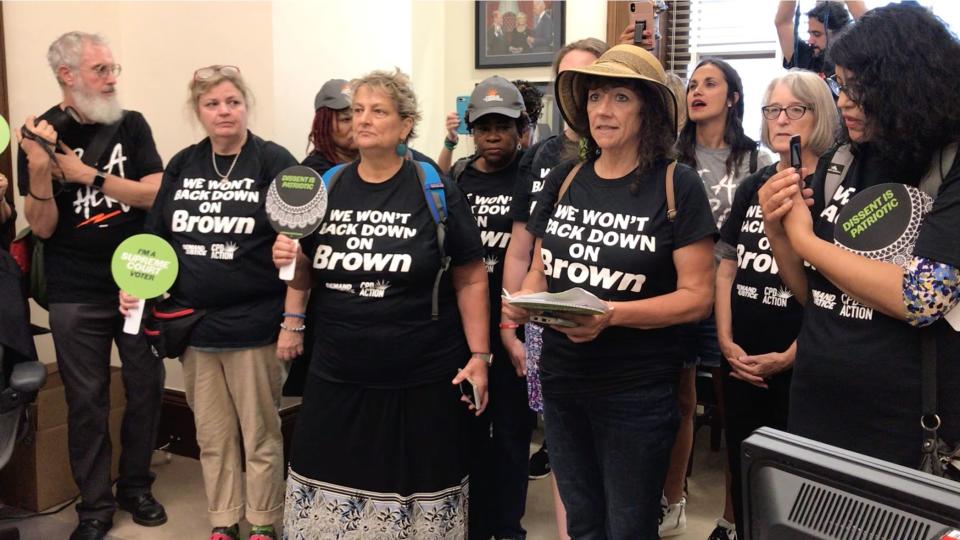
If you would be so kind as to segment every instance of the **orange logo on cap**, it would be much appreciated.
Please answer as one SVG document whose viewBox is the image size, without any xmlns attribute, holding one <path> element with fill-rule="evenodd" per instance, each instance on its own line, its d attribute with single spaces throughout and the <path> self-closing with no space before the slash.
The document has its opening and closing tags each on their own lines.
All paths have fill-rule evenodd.
<svg viewBox="0 0 960 540">
<path fill-rule="evenodd" d="M 502 102 L 503 98 L 500 96 L 495 88 L 492 87 L 487 90 L 487 95 L 483 99 L 484 103 L 485 102 L 497 101 Z"/>
<path fill-rule="evenodd" d="M 341 93 L 347 96 L 351 96 L 351 89 L 349 83 L 344 85 L 341 89 Z"/>
</svg>

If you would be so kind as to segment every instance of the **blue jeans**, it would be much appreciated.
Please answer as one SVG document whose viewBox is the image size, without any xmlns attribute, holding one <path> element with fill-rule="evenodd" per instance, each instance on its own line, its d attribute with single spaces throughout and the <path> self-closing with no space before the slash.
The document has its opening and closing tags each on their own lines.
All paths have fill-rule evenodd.
<svg viewBox="0 0 960 540">
<path fill-rule="evenodd" d="M 657 540 L 660 499 L 668 465 L 670 452 L 680 423 L 675 384 L 671 383 L 658 383 L 619 393 L 593 397 L 544 397 L 544 414 L 547 439 L 550 443 L 550 460 L 567 513 L 568 533 L 575 540 Z"/>
</svg>

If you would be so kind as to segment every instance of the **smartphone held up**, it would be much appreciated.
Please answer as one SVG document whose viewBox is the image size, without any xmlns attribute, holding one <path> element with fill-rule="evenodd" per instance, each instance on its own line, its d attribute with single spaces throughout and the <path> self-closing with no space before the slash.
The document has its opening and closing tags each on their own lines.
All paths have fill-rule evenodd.
<svg viewBox="0 0 960 540">
<path fill-rule="evenodd" d="M 801 156 L 801 139 L 800 135 L 795 135 L 791 137 L 789 145 L 790 153 L 790 164 L 792 168 L 794 168 L 801 177 L 799 184 L 800 190 L 805 187 L 803 176 L 801 169 L 802 165 Z"/>
<path fill-rule="evenodd" d="M 644 34 L 651 29 L 654 37 L 652 45 L 654 50 L 657 48 L 656 32 L 656 14 L 654 2 L 650 0 L 642 0 L 644 1 L 628 2 L 629 17 L 634 26 L 633 44 L 639 46 L 649 48 L 649 44 L 644 44 Z"/>
</svg>

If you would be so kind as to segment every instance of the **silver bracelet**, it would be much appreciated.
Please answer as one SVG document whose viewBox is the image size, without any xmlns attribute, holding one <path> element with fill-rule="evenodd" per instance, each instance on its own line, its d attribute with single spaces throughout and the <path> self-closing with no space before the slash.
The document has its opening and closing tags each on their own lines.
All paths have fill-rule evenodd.
<svg viewBox="0 0 960 540">
<path fill-rule="evenodd" d="M 287 331 L 297 333 L 304 333 L 306 328 L 306 324 L 295 327 L 289 327 L 285 325 L 282 321 L 280 324 L 280 328 Z"/>
</svg>

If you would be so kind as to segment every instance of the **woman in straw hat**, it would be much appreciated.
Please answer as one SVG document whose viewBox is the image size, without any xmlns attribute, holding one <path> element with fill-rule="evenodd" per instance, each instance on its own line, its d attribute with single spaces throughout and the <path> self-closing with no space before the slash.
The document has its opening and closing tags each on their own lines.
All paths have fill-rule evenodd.
<svg viewBox="0 0 960 540">
<path fill-rule="evenodd" d="M 582 160 L 556 167 L 549 175 L 527 228 L 538 237 L 532 266 L 521 292 L 545 291 L 558 292 L 580 286 L 603 300 L 607 308 L 599 315 L 561 314 L 572 326 L 550 325 L 544 334 L 541 371 L 546 427 L 561 497 L 567 509 L 569 533 L 574 538 L 657 539 L 659 499 L 678 422 L 676 384 L 683 355 L 676 326 L 707 317 L 712 301 L 714 221 L 700 179 L 691 168 L 671 163 L 676 130 L 677 105 L 661 65 L 649 52 L 629 44 L 612 47 L 590 66 L 561 72 L 557 82 L 560 109 L 567 123 L 581 136 Z M 505 309 L 511 318 L 524 323 L 532 313 L 510 306 Z"/>
</svg>

